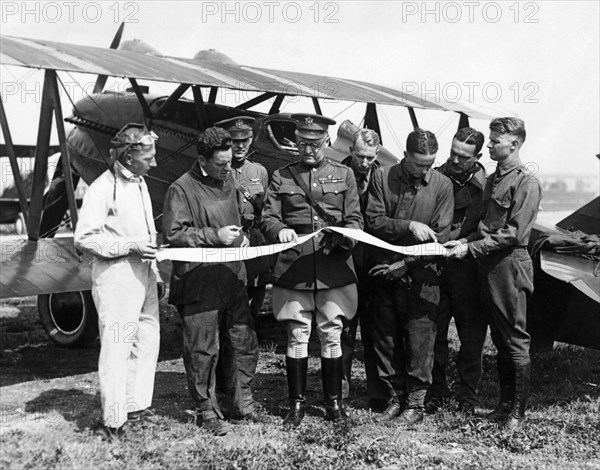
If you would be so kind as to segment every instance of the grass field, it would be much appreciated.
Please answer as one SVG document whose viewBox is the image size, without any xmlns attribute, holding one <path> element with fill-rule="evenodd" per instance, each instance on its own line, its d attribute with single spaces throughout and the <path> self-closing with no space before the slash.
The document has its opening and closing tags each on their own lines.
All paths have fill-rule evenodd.
<svg viewBox="0 0 600 470">
<path fill-rule="evenodd" d="M 223 438 L 213 437 L 188 422 L 185 410 L 192 406 L 187 390 L 181 355 L 179 323 L 176 312 L 164 303 L 161 308 L 162 340 L 154 399 L 158 422 L 142 427 L 131 427 L 123 439 L 111 444 L 91 435 L 90 429 L 100 418 L 100 402 L 96 372 L 99 344 L 87 349 L 66 350 L 55 347 L 47 339 L 37 318 L 34 298 L 4 301 L 0 305 L 0 469 L 170 468 L 197 469 L 301 469 L 424 468 L 449 469 L 494 468 L 600 469 L 600 351 L 558 344 L 553 351 L 533 356 L 532 390 L 526 429 L 510 436 L 480 417 L 495 405 L 497 388 L 493 346 L 486 344 L 480 406 L 477 416 L 468 419 L 450 409 L 430 417 L 412 428 L 375 424 L 366 406 L 362 352 L 359 347 L 353 369 L 354 389 L 347 404 L 351 418 L 345 425 L 324 422 L 319 369 L 318 345 L 312 342 L 308 386 L 308 416 L 298 430 L 285 432 L 280 424 L 287 409 L 287 391 L 283 353 L 285 342 L 283 331 L 268 314 L 260 316 L 261 352 L 255 387 L 255 396 L 268 412 L 268 424 L 245 423 L 232 425 L 232 432 Z M 457 348 L 456 334 L 452 328 L 451 353 L 454 361 Z M 455 380 L 455 371 L 451 369 L 451 380 Z"/>
</svg>

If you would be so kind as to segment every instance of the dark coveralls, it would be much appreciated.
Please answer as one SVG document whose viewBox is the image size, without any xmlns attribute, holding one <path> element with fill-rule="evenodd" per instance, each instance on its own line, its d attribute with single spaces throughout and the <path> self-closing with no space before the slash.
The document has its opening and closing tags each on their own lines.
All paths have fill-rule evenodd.
<svg viewBox="0 0 600 470">
<path fill-rule="evenodd" d="M 352 252 L 353 259 L 358 282 L 357 286 L 358 294 L 357 312 L 353 320 L 345 320 L 341 338 L 342 354 L 344 366 L 343 398 L 347 398 L 351 387 L 351 370 L 358 324 L 360 320 L 361 334 L 364 356 L 364 364 L 367 381 L 367 394 L 368 398 L 381 399 L 387 398 L 385 386 L 379 379 L 373 346 L 368 325 L 370 320 L 368 310 L 371 288 L 368 274 L 366 245 L 358 241 Z M 366 206 L 368 185 L 374 173 L 381 165 L 375 160 L 368 174 L 364 174 L 353 171 L 357 184 L 357 188 L 360 201 L 361 212 L 364 219 Z M 341 162 L 352 169 L 352 156 L 349 156 Z"/>
<path fill-rule="evenodd" d="M 482 352 L 487 330 L 487 322 L 482 308 L 478 286 L 478 270 L 476 262 L 471 256 L 460 260 L 447 259 L 442 266 L 441 300 L 436 324 L 437 328 L 434 362 L 432 373 L 433 381 L 430 391 L 431 397 L 446 397 L 450 395 L 446 379 L 446 369 L 448 362 L 448 332 L 450 320 L 454 317 L 460 341 L 460 348 L 457 360 L 457 367 L 459 378 L 457 401 L 476 405 L 476 391 L 482 372 Z M 446 172 L 446 164 L 436 169 L 449 177 L 453 184 L 454 202 L 454 213 L 449 240 L 457 240 L 465 238 L 476 231 L 481 216 L 483 192 L 485 184 L 485 169 L 477 162 L 473 169 L 461 182 Z"/>
<path fill-rule="evenodd" d="M 246 275 L 244 263 L 240 262 L 199 263 L 174 262 L 170 286 L 169 302 L 177 307 L 182 319 L 184 351 L 184 362 L 189 389 L 199 415 L 204 419 L 223 416 L 217 402 L 215 388 L 217 384 L 216 369 L 220 353 L 232 363 L 224 365 L 226 384 L 218 384 L 220 389 L 234 395 L 233 400 L 238 412 L 243 415 L 255 410 L 255 403 L 252 397 L 251 386 L 258 359 L 258 344 L 249 308 L 245 285 Z M 197 161 L 190 170 L 171 185 L 165 197 L 163 219 L 163 235 L 171 247 L 222 247 L 217 234 L 219 228 L 229 225 L 240 225 L 236 190 L 231 175 L 224 183 L 203 174 Z M 240 246 L 242 236 L 235 240 L 233 246 Z"/>
<path fill-rule="evenodd" d="M 388 398 L 399 401 L 408 392 L 408 408 L 422 408 L 427 389 L 432 381 L 431 375 L 436 330 L 435 323 L 440 298 L 439 269 L 435 261 L 420 258 L 407 260 L 413 287 L 408 288 L 400 281 L 375 281 L 372 299 L 373 320 L 371 328 L 379 376 L 387 388 Z M 453 194 L 450 179 L 432 169 L 421 179 L 415 179 L 405 171 L 405 160 L 396 165 L 382 168 L 375 172 L 370 186 L 366 210 L 366 225 L 369 233 L 395 245 L 413 245 L 421 243 L 414 238 L 409 229 L 410 221 L 425 223 L 435 232 L 440 243 L 448 240 L 453 210 Z M 403 256 L 380 250 L 372 250 L 370 266 L 380 263 L 391 264 Z"/>
<path fill-rule="evenodd" d="M 513 402 L 523 408 L 528 392 L 530 373 L 530 337 L 526 330 L 526 312 L 527 300 L 533 291 L 533 265 L 527 250 L 530 234 L 537 215 L 541 198 L 541 187 L 538 180 L 527 170 L 518 157 L 498 166 L 495 173 L 489 177 L 485 188 L 483 200 L 484 215 L 476 233 L 467 238 L 469 251 L 478 261 L 480 273 L 480 287 L 485 310 L 489 317 L 491 337 L 498 352 L 497 360 L 501 386 L 501 401 Z"/>
<path fill-rule="evenodd" d="M 232 174 L 237 183 L 238 193 L 238 202 L 244 234 L 248 237 L 251 246 L 260 246 L 265 244 L 265 239 L 258 226 L 262 209 L 263 201 L 268 185 L 268 175 L 266 169 L 260 164 L 245 159 L 241 167 L 232 167 Z M 250 303 L 250 309 L 252 316 L 256 319 L 265 298 L 265 290 L 270 278 L 270 272 L 269 257 L 261 257 L 244 261 L 247 273 L 247 291 Z"/>
</svg>

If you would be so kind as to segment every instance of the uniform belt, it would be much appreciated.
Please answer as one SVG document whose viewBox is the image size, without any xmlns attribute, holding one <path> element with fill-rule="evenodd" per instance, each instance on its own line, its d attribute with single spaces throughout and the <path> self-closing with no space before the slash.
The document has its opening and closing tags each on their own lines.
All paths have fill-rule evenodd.
<svg viewBox="0 0 600 470">
<path fill-rule="evenodd" d="M 497 251 L 492 252 L 486 256 L 479 258 L 479 261 L 483 263 L 500 259 L 510 255 L 514 252 L 521 251 L 527 251 L 527 247 L 523 246 L 512 246 L 514 247 L 507 248 Z"/>
<path fill-rule="evenodd" d="M 309 234 L 326 227 L 328 225 L 321 221 L 315 221 L 311 224 L 304 224 L 289 226 L 289 228 L 293 229 L 296 233 L 300 235 Z"/>
</svg>

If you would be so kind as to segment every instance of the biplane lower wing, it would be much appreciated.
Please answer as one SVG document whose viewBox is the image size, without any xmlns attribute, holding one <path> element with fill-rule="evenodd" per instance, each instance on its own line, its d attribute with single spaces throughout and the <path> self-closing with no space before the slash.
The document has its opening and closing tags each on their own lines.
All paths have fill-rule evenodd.
<svg viewBox="0 0 600 470">
<path fill-rule="evenodd" d="M 564 254 L 551 251 L 542 251 L 540 254 L 541 269 L 548 274 L 556 279 L 569 283 L 596 302 L 600 303 L 600 277 L 594 274 L 596 268 L 597 262 L 592 260 L 567 254 Z"/>
<path fill-rule="evenodd" d="M 2 240 L 0 280 L 0 298 L 23 297 L 54 293 L 74 292 L 90 290 L 92 285 L 91 278 L 91 264 L 87 258 L 81 257 L 75 248 L 72 236 L 47 239 L 41 239 L 35 242 L 16 237 Z M 171 263 L 161 263 L 159 267 L 162 279 L 168 282 L 170 275 Z"/>
<path fill-rule="evenodd" d="M 10 239 L 2 241 L 2 269 L 0 273 L 1 290 L 0 298 L 20 297 L 63 292 L 83 291 L 91 289 L 91 265 L 87 262 L 80 261 L 80 257 L 75 249 L 72 236 L 49 239 L 41 239 L 35 242 L 19 238 Z"/>
</svg>

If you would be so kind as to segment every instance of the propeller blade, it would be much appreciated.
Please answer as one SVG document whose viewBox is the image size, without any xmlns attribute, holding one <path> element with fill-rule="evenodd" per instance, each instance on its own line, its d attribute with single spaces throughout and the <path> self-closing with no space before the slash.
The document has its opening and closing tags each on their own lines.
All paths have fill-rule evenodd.
<svg viewBox="0 0 600 470">
<path fill-rule="evenodd" d="M 110 49 L 117 49 L 120 43 L 124 29 L 125 23 L 126 22 L 122 22 L 117 32 L 110 45 Z M 93 91 L 95 93 L 101 93 L 106 83 L 108 77 L 105 75 L 99 75 L 95 84 Z"/>
</svg>

